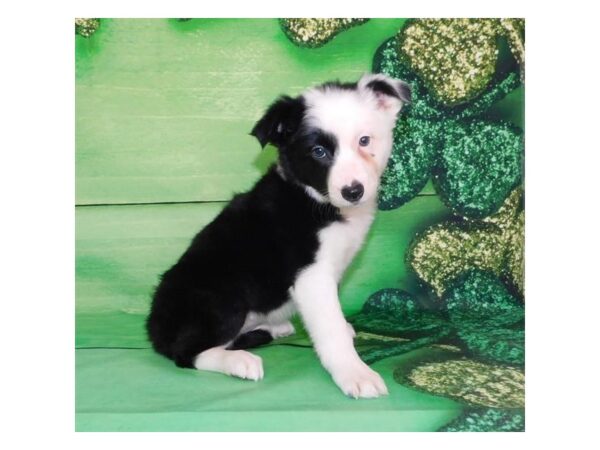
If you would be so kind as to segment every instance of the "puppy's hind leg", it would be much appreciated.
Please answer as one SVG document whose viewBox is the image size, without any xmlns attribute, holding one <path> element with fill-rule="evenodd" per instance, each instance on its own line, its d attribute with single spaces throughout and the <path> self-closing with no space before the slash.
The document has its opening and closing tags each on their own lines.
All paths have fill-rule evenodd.
<svg viewBox="0 0 600 450">
<path fill-rule="evenodd" d="M 278 324 L 264 324 L 251 331 L 239 335 L 227 348 L 229 350 L 246 349 L 256 347 L 267 344 L 276 339 L 283 337 L 289 336 L 295 333 L 295 329 L 291 322 L 286 321 Z"/>
<path fill-rule="evenodd" d="M 245 349 L 252 348 L 267 344 L 273 340 L 275 336 L 271 335 L 270 330 L 260 328 L 238 335 L 232 343 L 227 346 L 227 350 L 232 350 Z"/>
<path fill-rule="evenodd" d="M 274 324 L 270 324 L 264 327 L 264 329 L 268 330 L 274 339 L 280 338 L 292 335 L 295 333 L 295 329 L 293 325 L 290 321 L 285 321 L 280 323 Z"/>
<path fill-rule="evenodd" d="M 179 367 L 187 367 L 202 370 L 218 372 L 234 376 L 245 379 L 258 380 L 264 377 L 262 361 L 260 357 L 243 350 L 235 350 L 226 348 L 228 344 L 211 347 L 203 333 L 197 332 L 181 333 L 174 347 L 173 359 Z"/>
<path fill-rule="evenodd" d="M 244 379 L 248 379 L 256 381 L 262 379 L 264 375 L 262 360 L 260 357 L 244 350 L 228 350 L 223 346 L 219 346 L 204 351 L 197 356 L 194 361 L 194 367 L 199 370 L 203 370 L 223 373 Z"/>
</svg>

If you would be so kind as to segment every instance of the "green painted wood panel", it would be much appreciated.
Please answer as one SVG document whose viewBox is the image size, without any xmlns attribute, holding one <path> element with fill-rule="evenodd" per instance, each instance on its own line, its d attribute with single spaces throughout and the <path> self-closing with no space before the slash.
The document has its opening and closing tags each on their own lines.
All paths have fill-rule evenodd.
<svg viewBox="0 0 600 450">
<path fill-rule="evenodd" d="M 78 204 L 91 204 L 228 200 L 233 192 L 247 190 L 273 159 L 274 151 L 260 153 L 258 143 L 248 134 L 256 120 L 274 98 L 283 93 L 295 94 L 311 85 L 331 79 L 354 80 L 371 68 L 373 54 L 378 46 L 397 31 L 404 19 L 376 19 L 342 33 L 324 47 L 317 49 L 301 49 L 292 44 L 282 32 L 276 19 L 197 19 L 187 22 L 163 19 L 106 19 L 99 30 L 90 39 L 76 38 L 76 200 Z"/>
<path fill-rule="evenodd" d="M 92 344 L 131 345 L 144 345 L 143 320 L 148 308 L 151 294 L 160 274 L 173 264 L 185 249 L 196 232 L 211 220 L 223 207 L 224 203 L 202 203 L 198 204 L 152 205 L 131 205 L 76 208 L 76 298 L 78 342 L 90 344 L 89 336 L 93 336 Z M 340 294 L 345 312 L 349 314 L 356 312 L 371 293 L 380 288 L 401 286 L 405 289 L 416 290 L 416 281 L 405 265 L 404 256 L 407 246 L 416 232 L 448 216 L 448 211 L 434 195 L 416 198 L 400 209 L 384 212 L 379 212 L 364 247 L 348 270 L 340 289 Z"/>
</svg>

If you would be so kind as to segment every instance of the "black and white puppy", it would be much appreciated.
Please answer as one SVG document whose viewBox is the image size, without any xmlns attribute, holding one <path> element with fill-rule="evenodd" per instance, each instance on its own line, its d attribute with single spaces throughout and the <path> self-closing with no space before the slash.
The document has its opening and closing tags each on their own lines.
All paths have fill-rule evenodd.
<svg viewBox="0 0 600 450">
<path fill-rule="evenodd" d="M 403 105 L 410 100 L 410 89 L 404 82 L 379 74 L 367 74 L 356 83 L 331 82 L 308 90 L 296 98 L 282 96 L 271 105 L 251 132 L 263 147 L 269 142 L 279 149 L 279 161 L 247 193 L 236 195 L 220 214 L 197 235 L 179 261 L 164 274 L 156 290 L 147 324 L 148 335 L 156 352 L 174 360 L 177 366 L 225 373 L 242 378 L 257 380 L 263 377 L 262 358 L 244 350 L 293 333 L 294 329 L 288 318 L 299 312 L 322 364 L 343 392 L 352 397 L 375 397 L 388 393 L 384 381 L 360 359 L 353 345 L 354 331 L 344 318 L 338 297 L 338 284 L 345 270 L 361 246 L 374 217 L 380 178 L 390 155 L 397 116 Z"/>
</svg>

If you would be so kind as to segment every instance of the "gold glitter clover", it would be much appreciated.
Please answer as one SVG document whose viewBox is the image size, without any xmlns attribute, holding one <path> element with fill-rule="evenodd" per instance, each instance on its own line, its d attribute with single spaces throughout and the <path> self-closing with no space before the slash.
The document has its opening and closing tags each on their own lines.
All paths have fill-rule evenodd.
<svg viewBox="0 0 600 450">
<path fill-rule="evenodd" d="M 83 37 L 89 37 L 96 32 L 100 25 L 100 19 L 96 18 L 75 18 L 75 32 Z"/>
<path fill-rule="evenodd" d="M 524 19 L 415 19 L 400 31 L 398 42 L 400 52 L 408 59 L 412 68 L 423 80 L 437 100 L 448 106 L 458 105 L 474 98 L 485 90 L 495 74 L 498 54 L 497 38 L 501 36 L 505 37 L 516 60 L 520 63 L 523 71 L 524 57 Z"/>
<path fill-rule="evenodd" d="M 514 408 L 524 407 L 524 386 L 525 378 L 522 370 L 508 366 L 496 364 L 489 364 L 467 359 L 457 359 L 438 362 L 431 362 L 416 366 L 406 375 L 394 373 L 394 376 L 421 390 L 437 395 L 445 396 L 475 406 Z"/>
<path fill-rule="evenodd" d="M 289 19 L 280 19 L 280 23 L 284 32 L 292 42 L 301 47 L 309 47 L 314 48 L 322 46 L 328 42 L 341 32 L 349 28 L 365 23 L 369 19 L 353 18 L 291 18 Z"/>
<path fill-rule="evenodd" d="M 522 294 L 524 289 L 524 211 L 522 207 L 522 191 L 518 187 L 508 197 L 497 213 L 484 219 L 478 220 L 461 219 L 437 224 L 427 229 L 415 238 L 407 254 L 408 262 L 419 278 L 432 288 L 435 293 L 441 297 L 450 282 L 466 270 L 475 268 L 490 271 Z"/>
</svg>

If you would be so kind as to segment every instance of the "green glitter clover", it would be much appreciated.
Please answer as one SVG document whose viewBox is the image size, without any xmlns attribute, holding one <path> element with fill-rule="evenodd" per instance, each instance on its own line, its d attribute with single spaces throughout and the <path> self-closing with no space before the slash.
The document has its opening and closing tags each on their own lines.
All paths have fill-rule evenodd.
<svg viewBox="0 0 600 450">
<path fill-rule="evenodd" d="M 372 294 L 363 307 L 361 312 L 350 320 L 357 332 L 357 344 L 364 362 L 371 363 L 387 357 L 406 353 L 415 349 L 433 345 L 450 345 L 458 347 L 464 354 L 483 360 L 516 365 L 524 365 L 524 305 L 511 294 L 502 282 L 492 273 L 475 269 L 466 272 L 456 278 L 450 285 L 439 303 L 429 308 L 410 294 L 399 289 L 384 289 Z"/>
<path fill-rule="evenodd" d="M 517 432 L 525 430 L 525 419 L 524 410 L 520 409 L 473 408 L 466 408 L 461 415 L 449 423 L 437 430 L 441 432 Z"/>
<path fill-rule="evenodd" d="M 434 187 L 446 205 L 459 215 L 474 218 L 482 218 L 495 212 L 512 189 L 519 185 L 522 179 L 523 151 L 522 129 L 506 122 L 488 119 L 485 114 L 492 105 L 520 85 L 520 76 L 517 66 L 512 66 L 497 71 L 493 76 L 488 89 L 467 103 L 451 106 L 446 105 L 437 100 L 399 52 L 398 37 L 394 37 L 383 44 L 377 51 L 374 59 L 373 70 L 405 81 L 412 86 L 412 102 L 396 126 L 392 155 L 382 178 L 379 201 L 379 209 L 386 210 L 397 208 L 411 199 L 422 190 L 429 178 L 433 176 Z"/>
<path fill-rule="evenodd" d="M 522 200 L 522 189 L 517 188 L 507 198 L 497 213 L 482 220 L 470 220 L 462 218 L 455 218 L 429 227 L 415 236 L 409 247 L 406 256 L 407 263 L 424 283 L 429 288 L 439 297 L 443 294 L 449 282 L 467 269 L 476 268 L 487 270 L 498 276 L 522 297 L 524 286 L 523 254 L 524 244 L 524 212 Z"/>
<path fill-rule="evenodd" d="M 460 416 L 442 427 L 438 431 L 521 431 L 524 427 L 524 305 L 491 273 L 479 270 L 471 270 L 457 277 L 450 285 L 439 303 L 427 306 L 410 294 L 399 289 L 383 289 L 370 296 L 359 314 L 350 319 L 357 333 L 356 346 L 363 360 L 371 364 L 381 359 L 419 350 L 398 361 L 393 377 L 398 383 L 432 395 L 448 397 L 468 406 Z"/>
</svg>

